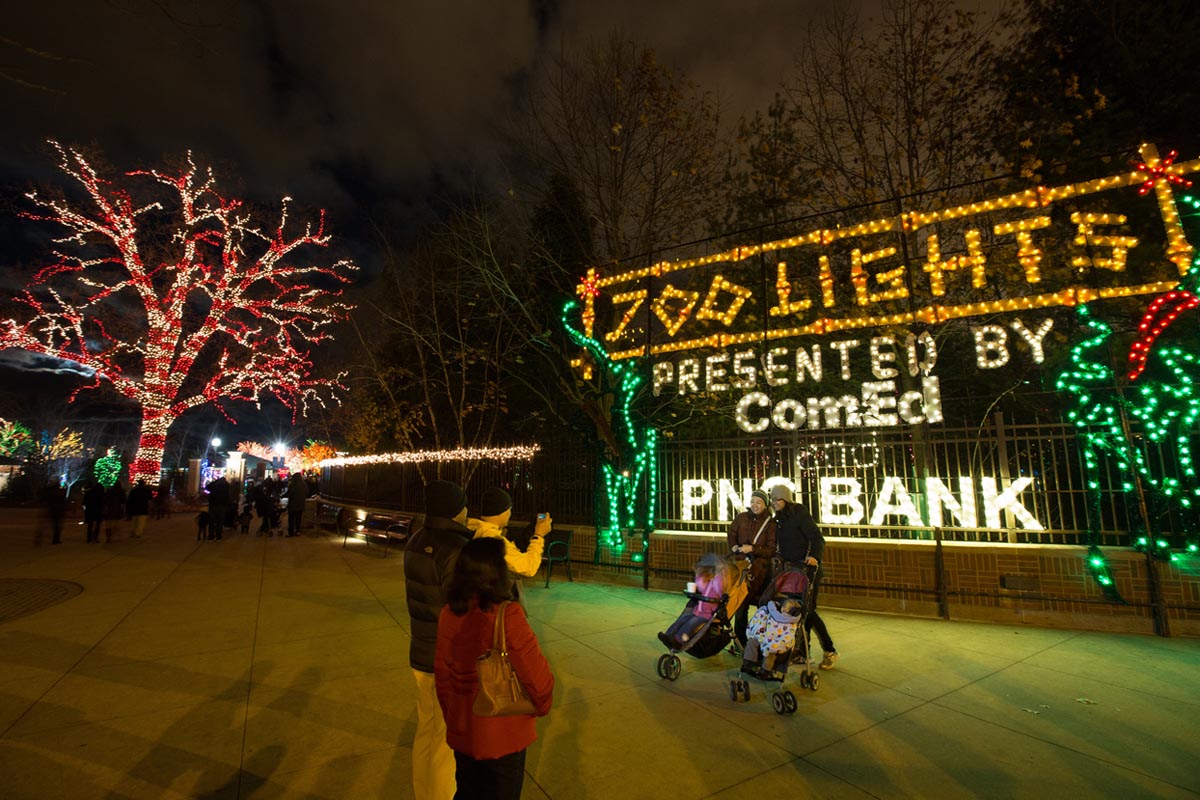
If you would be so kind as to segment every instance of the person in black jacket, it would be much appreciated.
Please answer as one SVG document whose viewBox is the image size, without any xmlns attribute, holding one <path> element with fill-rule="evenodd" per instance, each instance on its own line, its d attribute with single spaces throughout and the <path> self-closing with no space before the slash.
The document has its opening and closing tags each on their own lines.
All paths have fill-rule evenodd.
<svg viewBox="0 0 1200 800">
<path fill-rule="evenodd" d="M 102 523 L 104 515 L 105 501 L 105 491 L 103 486 L 97 482 L 89 481 L 86 485 L 82 500 L 86 530 L 86 543 L 98 543 Z"/>
<path fill-rule="evenodd" d="M 209 531 L 207 537 L 209 541 L 222 540 L 223 529 L 228 510 L 230 497 L 229 484 L 223 475 L 205 485 L 205 490 L 208 494 Z"/>
<path fill-rule="evenodd" d="M 126 500 L 126 515 L 132 522 L 131 538 L 140 539 L 144 530 L 147 517 L 149 513 L 152 496 L 152 491 L 143 478 L 139 479 L 129 493 Z"/>
<path fill-rule="evenodd" d="M 302 516 L 308 496 L 308 486 L 302 475 L 298 472 L 291 475 L 287 486 L 288 508 L 288 528 L 287 537 L 299 536 L 302 523 Z"/>
<path fill-rule="evenodd" d="M 404 568 L 408 612 L 410 617 L 410 663 L 417 686 L 417 727 L 412 748 L 414 797 L 435 800 L 451 800 L 455 793 L 455 757 L 447 743 L 445 723 L 436 693 L 434 670 L 438 618 L 447 601 L 447 591 L 453 575 L 454 562 L 463 545 L 472 538 L 472 533 L 465 525 L 467 519 L 466 496 L 461 487 L 448 481 L 432 481 L 426 486 L 425 507 L 426 515 L 422 526 L 411 538 L 406 546 Z"/>
<path fill-rule="evenodd" d="M 772 504 L 776 521 L 776 539 L 780 555 L 786 564 L 799 568 L 816 567 L 808 590 L 810 603 L 805 622 L 805 636 L 810 637 L 812 631 L 816 630 L 824 655 L 819 665 L 821 669 L 832 669 L 839 655 L 823 621 L 817 612 L 818 593 L 822 575 L 821 563 L 825 545 L 823 535 L 811 515 L 805 507 L 793 501 L 790 489 L 783 485 L 775 485 L 771 491 Z"/>
</svg>

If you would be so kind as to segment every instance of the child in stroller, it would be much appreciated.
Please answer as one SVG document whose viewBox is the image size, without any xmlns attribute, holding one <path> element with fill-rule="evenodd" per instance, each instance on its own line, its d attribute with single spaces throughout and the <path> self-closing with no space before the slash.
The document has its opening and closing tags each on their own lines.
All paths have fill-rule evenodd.
<svg viewBox="0 0 1200 800">
<path fill-rule="evenodd" d="M 804 670 L 799 677 L 799 686 L 815 691 L 819 684 L 819 676 L 812 668 L 807 655 L 807 637 L 802 635 L 804 619 L 808 609 L 807 594 L 809 578 L 804 572 L 789 570 L 778 574 L 764 592 L 762 603 L 747 627 L 748 639 L 740 672 L 765 682 L 783 683 L 787 675 L 788 665 L 796 654 L 803 656 Z M 797 707 L 794 694 L 781 688 L 773 693 L 772 702 L 777 713 L 794 713 Z M 731 699 L 749 700 L 749 686 L 745 680 L 735 679 L 730 682 Z"/>
<path fill-rule="evenodd" d="M 704 553 L 695 565 L 695 591 L 685 591 L 688 601 L 680 615 L 665 632 L 660 632 L 657 637 L 670 650 L 669 654 L 661 656 L 658 663 L 658 674 L 674 681 L 680 674 L 680 663 L 676 653 L 687 652 L 695 658 L 706 658 L 719 652 L 728 645 L 731 635 L 730 620 L 735 609 L 730 608 L 731 597 L 741 598 L 736 602 L 745 602 L 745 590 L 738 581 L 738 573 L 724 556 L 714 553 Z"/>
</svg>

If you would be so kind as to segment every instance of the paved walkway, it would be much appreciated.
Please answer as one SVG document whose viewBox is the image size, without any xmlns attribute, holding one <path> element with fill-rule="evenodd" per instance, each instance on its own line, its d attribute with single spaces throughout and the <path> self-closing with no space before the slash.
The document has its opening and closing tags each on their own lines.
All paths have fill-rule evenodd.
<svg viewBox="0 0 1200 800">
<path fill-rule="evenodd" d="M 684 656 L 683 675 L 672 684 L 654 674 L 661 648 L 654 635 L 675 617 L 683 602 L 675 595 L 557 579 L 549 590 L 529 584 L 530 615 L 558 679 L 555 704 L 528 756 L 524 798 L 567 798 L 964 797 L 1200 797 L 1200 641 L 934 621 L 831 610 L 824 615 L 844 656 L 815 693 L 797 690 L 800 710 L 792 717 L 777 716 L 757 683 L 750 704 L 730 703 L 725 690 L 736 661 L 726 653 L 701 661 Z M 192 515 L 149 524 L 147 539 L 85 546 L 82 526 L 71 525 L 65 545 L 33 547 L 31 514 L 2 510 L 0 520 L 0 579 L 56 579 L 79 583 L 84 591 L 51 607 L 0 624 L 0 796 L 7 798 L 411 798 L 411 742 L 415 721 L 401 560 L 310 531 L 300 539 L 227 536 L 223 543 L 195 543 Z"/>
</svg>

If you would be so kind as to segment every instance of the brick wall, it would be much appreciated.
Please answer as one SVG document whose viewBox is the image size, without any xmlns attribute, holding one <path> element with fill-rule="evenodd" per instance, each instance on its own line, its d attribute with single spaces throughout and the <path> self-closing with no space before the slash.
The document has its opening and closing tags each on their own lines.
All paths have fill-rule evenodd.
<svg viewBox="0 0 1200 800">
<path fill-rule="evenodd" d="M 943 549 L 946 606 L 949 618 L 1084 629 L 1155 633 L 1149 577 L 1145 555 L 1126 548 L 1106 548 L 1112 573 L 1125 604 L 1109 601 L 1087 571 L 1083 548 L 1070 546 L 945 543 Z M 925 616 L 940 616 L 936 548 L 934 542 L 827 538 L 821 603 L 825 606 Z M 1200 556 L 1155 565 L 1172 636 L 1200 636 Z M 691 535 L 654 535 L 648 554 L 650 588 L 676 590 L 689 579 L 693 565 L 702 552 L 725 552 L 725 539 Z M 631 559 L 642 551 L 641 537 L 634 537 L 620 550 L 602 548 L 600 565 L 595 564 L 595 532 L 588 528 L 577 528 L 571 543 L 574 575 L 629 585 L 643 585 L 643 565 Z"/>
</svg>

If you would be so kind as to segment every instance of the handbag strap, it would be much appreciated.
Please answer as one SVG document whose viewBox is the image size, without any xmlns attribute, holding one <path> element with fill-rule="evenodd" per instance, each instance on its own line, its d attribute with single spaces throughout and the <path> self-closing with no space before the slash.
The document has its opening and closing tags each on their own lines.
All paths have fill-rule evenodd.
<svg viewBox="0 0 1200 800">
<path fill-rule="evenodd" d="M 505 610 L 510 601 L 503 601 L 497 606 L 496 618 L 493 635 L 493 649 L 497 650 L 502 654 L 506 654 Z"/>
<path fill-rule="evenodd" d="M 767 524 L 771 521 L 772 517 L 768 515 L 752 541 L 752 545 L 756 545 L 758 540 L 760 537 Z"/>
</svg>

